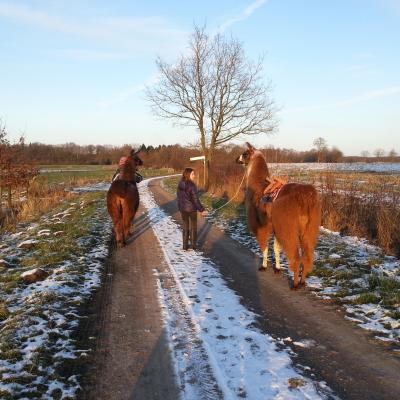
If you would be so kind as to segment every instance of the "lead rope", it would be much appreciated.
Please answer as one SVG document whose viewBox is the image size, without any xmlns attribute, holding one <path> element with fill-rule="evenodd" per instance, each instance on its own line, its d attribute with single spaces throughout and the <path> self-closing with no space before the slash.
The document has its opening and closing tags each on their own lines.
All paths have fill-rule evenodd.
<svg viewBox="0 0 400 400">
<path fill-rule="evenodd" d="M 234 200 L 238 195 L 242 185 L 244 181 L 245 176 L 246 176 L 247 171 L 245 168 L 245 171 L 239 186 L 236 193 L 235 194 L 230 200 L 221 206 L 216 209 L 212 210 L 209 214 L 209 217 L 213 216 L 216 212 L 226 206 Z"/>
</svg>

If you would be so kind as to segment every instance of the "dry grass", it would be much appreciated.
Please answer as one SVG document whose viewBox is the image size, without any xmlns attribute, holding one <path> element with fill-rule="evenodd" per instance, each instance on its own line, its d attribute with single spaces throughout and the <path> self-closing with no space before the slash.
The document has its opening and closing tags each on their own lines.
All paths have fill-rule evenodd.
<svg viewBox="0 0 400 400">
<path fill-rule="evenodd" d="M 323 207 L 322 208 L 322 222 L 323 226 L 329 229 L 337 231 L 344 235 L 358 236 L 367 238 L 371 242 L 382 248 L 386 253 L 400 257 L 400 227 L 398 223 L 400 219 L 399 198 L 398 189 L 396 185 L 389 185 L 385 179 L 379 181 L 374 176 L 369 186 L 360 187 L 352 181 L 338 184 L 333 178 L 330 178 L 329 184 L 321 186 Z"/>
<path fill-rule="evenodd" d="M 28 199 L 14 206 L 14 213 L 10 214 L 10 217 L 3 220 L 1 231 L 14 231 L 16 227 L 17 223 L 29 221 L 36 218 L 52 209 L 64 199 L 68 199 L 73 198 L 74 194 L 65 190 L 65 188 L 61 186 L 46 186 L 36 182 L 30 187 Z"/>
</svg>

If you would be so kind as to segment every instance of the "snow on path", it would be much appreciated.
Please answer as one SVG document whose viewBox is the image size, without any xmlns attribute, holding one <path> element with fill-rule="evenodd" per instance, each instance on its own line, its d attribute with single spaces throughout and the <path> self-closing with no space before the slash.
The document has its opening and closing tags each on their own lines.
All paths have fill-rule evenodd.
<svg viewBox="0 0 400 400">
<path fill-rule="evenodd" d="M 156 203 L 149 189 L 148 180 L 139 185 L 142 204 L 146 207 L 151 225 L 165 255 L 175 287 L 164 288 L 160 276 L 159 287 L 159 298 L 164 311 L 165 321 L 179 384 L 182 390 L 182 398 L 187 400 L 224 398 L 229 399 L 243 398 L 252 399 L 309 399 L 334 398 L 324 382 L 315 382 L 303 376 L 293 367 L 288 350 L 280 350 L 272 337 L 255 329 L 256 315 L 240 304 L 240 298 L 229 288 L 213 262 L 198 252 L 181 250 L 181 229 Z"/>
</svg>

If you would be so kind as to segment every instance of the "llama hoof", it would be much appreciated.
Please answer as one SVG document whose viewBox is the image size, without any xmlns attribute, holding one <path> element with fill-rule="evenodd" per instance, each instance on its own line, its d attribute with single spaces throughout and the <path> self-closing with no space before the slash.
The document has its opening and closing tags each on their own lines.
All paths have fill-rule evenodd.
<svg viewBox="0 0 400 400">
<path fill-rule="evenodd" d="M 261 272 L 265 272 L 267 269 L 267 267 L 261 266 L 260 266 L 258 270 Z"/>
</svg>

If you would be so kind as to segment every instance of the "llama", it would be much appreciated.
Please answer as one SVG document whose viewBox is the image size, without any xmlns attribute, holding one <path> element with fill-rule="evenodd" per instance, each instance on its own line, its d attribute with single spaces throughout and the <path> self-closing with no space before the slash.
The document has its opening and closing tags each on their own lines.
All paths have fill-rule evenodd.
<svg viewBox="0 0 400 400">
<path fill-rule="evenodd" d="M 275 257 L 275 273 L 280 271 L 279 255 L 281 250 L 285 252 L 290 269 L 293 273 L 293 280 L 292 289 L 296 289 L 304 284 L 306 276 L 310 273 L 313 267 L 314 251 L 319 231 L 321 212 L 321 203 L 315 187 L 309 184 L 288 183 L 281 187 L 278 195 L 272 203 L 263 203 L 264 192 L 268 184 L 269 170 L 264 155 L 247 142 L 248 149 L 238 157 L 237 162 L 247 166 L 245 197 L 246 212 L 249 228 L 255 236 L 263 254 L 263 261 L 259 269 L 263 271 L 267 268 L 268 246 L 268 240 L 271 234 L 275 235 L 274 247 Z"/>
<path fill-rule="evenodd" d="M 139 206 L 139 193 L 136 184 L 135 177 L 136 171 L 138 166 L 143 164 L 142 160 L 137 155 L 137 153 L 132 150 L 130 156 L 126 158 L 126 160 L 118 179 L 113 181 L 107 193 L 107 207 L 113 223 L 113 225 L 117 247 L 120 248 L 124 246 L 129 235 L 130 227 Z"/>
</svg>

